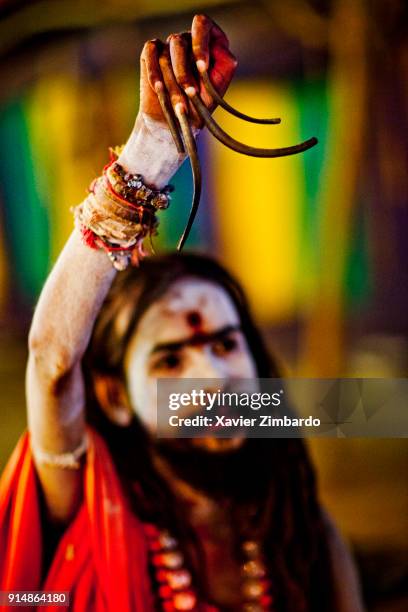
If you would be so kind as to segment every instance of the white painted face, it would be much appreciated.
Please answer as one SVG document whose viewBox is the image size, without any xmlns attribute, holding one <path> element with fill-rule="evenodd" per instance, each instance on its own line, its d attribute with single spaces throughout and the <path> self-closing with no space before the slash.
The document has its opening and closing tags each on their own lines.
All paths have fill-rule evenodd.
<svg viewBox="0 0 408 612">
<path fill-rule="evenodd" d="M 186 277 L 174 283 L 162 297 L 148 308 L 141 318 L 126 352 L 124 365 L 130 402 L 133 408 L 145 426 L 152 432 L 156 426 L 157 378 L 222 378 L 226 380 L 241 378 L 254 379 L 257 375 L 256 366 L 245 337 L 240 328 L 240 319 L 232 300 L 222 288 L 214 283 L 191 277 Z M 195 342 L 190 340 L 203 337 L 203 341 Z"/>
</svg>

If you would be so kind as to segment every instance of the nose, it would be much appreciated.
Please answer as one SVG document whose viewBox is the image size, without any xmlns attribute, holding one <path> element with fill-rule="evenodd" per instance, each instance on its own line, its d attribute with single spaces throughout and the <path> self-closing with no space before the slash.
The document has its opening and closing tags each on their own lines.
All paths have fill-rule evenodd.
<svg viewBox="0 0 408 612">
<path fill-rule="evenodd" d="M 228 378 L 228 369 L 224 360 L 214 355 L 208 347 L 203 347 L 202 349 L 195 352 L 193 364 L 187 376 L 191 378 L 206 378 L 223 379 Z"/>
</svg>

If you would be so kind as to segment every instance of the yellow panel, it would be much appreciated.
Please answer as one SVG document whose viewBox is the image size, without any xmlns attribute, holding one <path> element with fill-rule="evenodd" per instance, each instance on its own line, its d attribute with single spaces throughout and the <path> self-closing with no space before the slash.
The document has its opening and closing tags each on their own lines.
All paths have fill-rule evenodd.
<svg viewBox="0 0 408 612">
<path fill-rule="evenodd" d="M 114 134 L 119 131 L 123 135 L 122 126 L 109 120 L 116 114 L 121 114 L 122 96 L 118 96 L 117 92 L 137 90 L 137 85 L 133 70 L 131 75 L 124 73 L 120 75 L 120 82 L 113 80 L 117 87 L 107 86 L 101 81 L 80 80 L 75 75 L 59 74 L 48 75 L 37 82 L 30 97 L 28 106 L 30 133 L 35 166 L 40 188 L 43 192 L 44 201 L 48 202 L 50 213 L 51 239 L 51 262 L 55 261 L 73 227 L 73 218 L 70 209 L 81 202 L 84 198 L 91 180 L 100 174 L 108 159 L 108 145 L 122 144 L 114 140 Z"/>
<path fill-rule="evenodd" d="M 51 261 L 54 262 L 73 227 L 70 207 L 80 202 L 85 197 L 85 189 L 89 175 L 88 168 L 89 161 L 78 148 L 80 138 L 84 138 L 85 149 L 88 129 L 86 121 L 87 99 L 80 95 L 79 84 L 74 77 L 64 75 L 50 75 L 38 81 L 31 94 L 28 106 L 28 120 L 35 170 L 44 201 L 48 203 L 49 207 L 51 234 Z"/>
<path fill-rule="evenodd" d="M 304 189 L 302 157 L 296 156 L 277 159 L 250 158 L 231 151 L 220 144 L 213 142 L 210 157 L 212 161 L 215 181 L 214 195 L 216 203 L 222 258 L 241 280 L 248 293 L 255 312 L 264 323 L 286 320 L 293 316 L 296 305 L 296 285 L 300 240 L 300 210 Z M 216 118 L 226 131 L 248 144 L 265 147 L 279 147 L 292 145 L 299 141 L 298 114 L 294 98 L 287 87 L 252 81 L 234 84 L 229 91 L 227 99 L 242 111 L 257 116 L 282 116 L 282 124 L 278 126 L 257 126 L 234 118 L 220 109 L 216 112 Z"/>
</svg>

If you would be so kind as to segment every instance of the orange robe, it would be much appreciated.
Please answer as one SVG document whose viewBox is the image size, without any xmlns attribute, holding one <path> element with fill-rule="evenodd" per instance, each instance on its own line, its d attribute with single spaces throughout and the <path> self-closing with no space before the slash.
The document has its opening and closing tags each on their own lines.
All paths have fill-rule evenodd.
<svg viewBox="0 0 408 612">
<path fill-rule="evenodd" d="M 102 438 L 91 429 L 89 433 L 89 445 L 85 470 L 84 489 L 84 500 L 76 516 L 61 538 L 50 568 L 44 580 L 41 579 L 43 544 L 38 483 L 31 452 L 28 433 L 22 437 L 12 455 L 0 482 L 0 591 L 27 590 L 70 591 L 70 610 L 77 612 L 150 612 L 154 611 L 153 598 L 148 571 L 148 548 L 142 524 L 130 510 L 124 496 L 108 450 Z M 24 608 L 24 609 L 57 612 L 66 609 L 58 606 Z M 3 606 L 0 610 L 11 609 Z"/>
</svg>

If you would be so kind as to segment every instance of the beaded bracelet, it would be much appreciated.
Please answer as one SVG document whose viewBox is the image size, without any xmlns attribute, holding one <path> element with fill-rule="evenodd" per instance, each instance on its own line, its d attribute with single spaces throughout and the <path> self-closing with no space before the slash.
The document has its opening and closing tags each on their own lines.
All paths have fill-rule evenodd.
<svg viewBox="0 0 408 612">
<path fill-rule="evenodd" d="M 171 198 L 170 193 L 174 188 L 169 185 L 160 190 L 152 188 L 144 183 L 142 175 L 129 173 L 117 161 L 117 150 L 110 149 L 111 156 L 110 163 L 105 166 L 102 176 L 94 180 L 89 187 L 89 195 L 81 204 L 73 209 L 76 225 L 80 232 L 84 243 L 91 248 L 104 249 L 116 270 L 124 270 L 130 263 L 137 265 L 139 260 L 146 255 L 143 249 L 143 241 L 146 236 L 152 237 L 157 234 L 158 219 L 155 214 L 160 210 L 168 208 Z"/>
<path fill-rule="evenodd" d="M 134 203 L 138 204 L 142 203 L 151 205 L 156 210 L 164 209 L 168 208 L 171 197 L 169 195 L 174 189 L 172 185 L 167 185 L 161 190 L 156 190 L 148 187 L 144 184 L 142 175 L 138 174 L 132 174 L 126 171 L 118 162 L 115 161 L 109 165 L 105 171 L 105 175 L 108 180 L 108 184 L 113 190 L 116 196 L 120 196 L 128 203 Z"/>
</svg>

